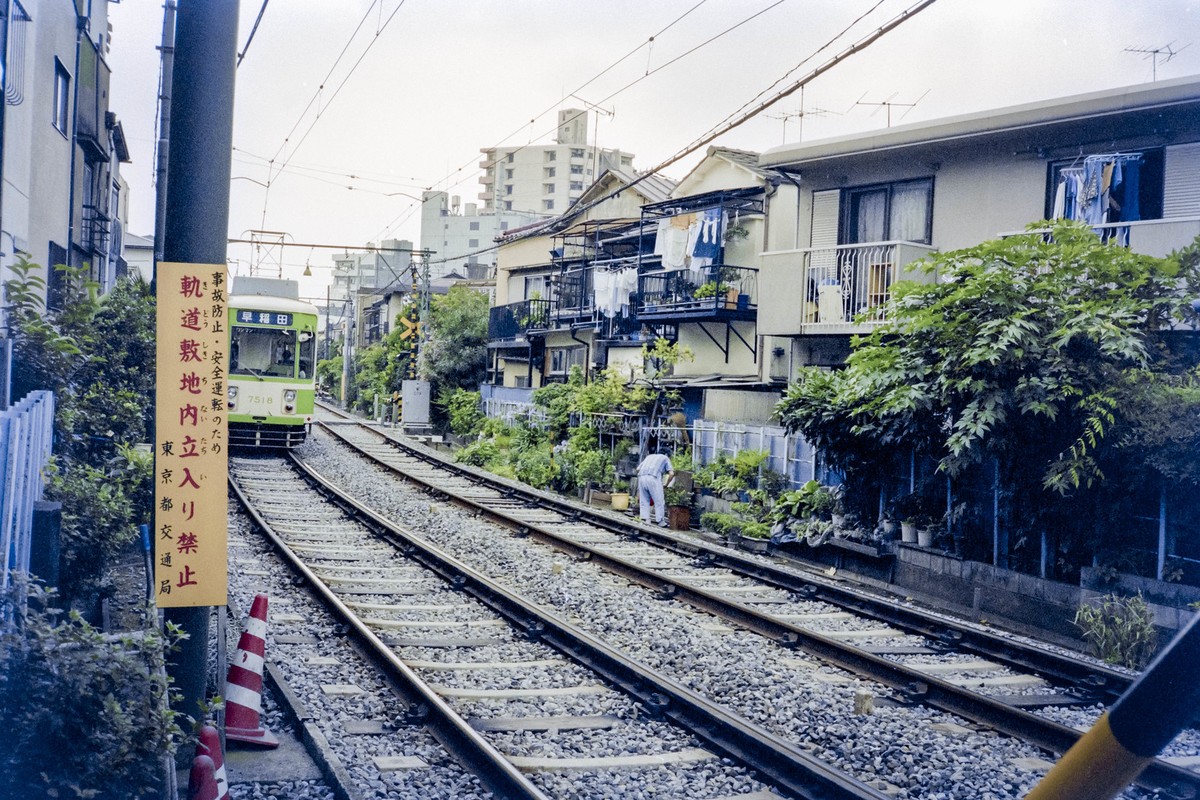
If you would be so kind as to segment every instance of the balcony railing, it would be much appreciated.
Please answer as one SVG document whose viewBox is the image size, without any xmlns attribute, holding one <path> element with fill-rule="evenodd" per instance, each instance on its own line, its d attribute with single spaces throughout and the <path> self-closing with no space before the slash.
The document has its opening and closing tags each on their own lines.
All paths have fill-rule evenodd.
<svg viewBox="0 0 1200 800">
<path fill-rule="evenodd" d="M 491 308 L 489 314 L 488 336 L 490 341 L 506 341 L 526 337 L 527 332 L 547 329 L 550 315 L 550 301 L 543 299 L 530 299 Z"/>
<path fill-rule="evenodd" d="M 920 280 L 920 274 L 906 269 L 908 265 L 934 251 L 932 247 L 915 243 L 891 241 L 811 249 L 803 251 L 803 286 L 804 297 L 803 324 L 815 328 L 886 322 L 886 303 L 890 299 L 892 285 L 902 279 Z"/>
<path fill-rule="evenodd" d="M 555 317 L 561 324 L 592 318 L 594 314 L 593 269 L 588 267 L 563 273 L 560 279 L 555 310 Z"/>
<path fill-rule="evenodd" d="M 753 320 L 757 312 L 757 269 L 714 264 L 699 271 L 679 270 L 648 274 L 639 277 L 638 318 L 643 320 L 688 319 L 705 320 L 710 319 Z"/>
</svg>

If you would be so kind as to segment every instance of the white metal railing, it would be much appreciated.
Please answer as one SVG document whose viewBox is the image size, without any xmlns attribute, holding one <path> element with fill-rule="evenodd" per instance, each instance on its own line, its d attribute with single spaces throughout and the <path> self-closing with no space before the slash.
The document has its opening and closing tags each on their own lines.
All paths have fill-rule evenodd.
<svg viewBox="0 0 1200 800">
<path fill-rule="evenodd" d="M 0 590 L 7 592 L 11 586 L 12 572 L 29 572 L 34 509 L 34 504 L 43 497 L 45 471 L 51 457 L 55 398 L 51 391 L 42 390 L 32 392 L 12 407 L 0 413 L 0 509 L 0 548 L 3 560 L 0 575 Z M 5 622 L 10 621 L 11 607 L 5 610 Z"/>
<path fill-rule="evenodd" d="M 930 246 L 908 242 L 888 241 L 819 248 L 803 250 L 803 283 L 805 298 L 803 321 L 806 326 L 841 325 L 856 322 L 875 323 L 885 321 L 885 306 L 891 295 L 891 286 L 901 279 L 921 280 L 922 274 L 905 269 L 909 264 L 935 251 Z"/>
<path fill-rule="evenodd" d="M 795 488 L 810 480 L 823 478 L 816 452 L 800 434 L 789 434 L 782 427 L 697 419 L 692 425 L 693 461 L 698 465 L 711 463 L 722 453 L 731 458 L 742 450 L 763 450 L 769 452 L 766 467 L 787 476 L 790 488 Z"/>
</svg>

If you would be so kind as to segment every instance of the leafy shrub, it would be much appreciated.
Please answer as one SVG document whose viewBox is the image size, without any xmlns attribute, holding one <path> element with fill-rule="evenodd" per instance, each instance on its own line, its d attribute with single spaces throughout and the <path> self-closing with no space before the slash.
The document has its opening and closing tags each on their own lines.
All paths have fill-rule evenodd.
<svg viewBox="0 0 1200 800">
<path fill-rule="evenodd" d="M 1153 617 L 1145 601 L 1140 594 L 1134 597 L 1122 597 L 1114 594 L 1106 595 L 1098 599 L 1094 605 L 1084 604 L 1077 609 L 1074 624 L 1080 628 L 1094 655 L 1108 663 L 1121 665 L 1131 669 L 1140 669 L 1148 662 L 1157 645 L 1157 633 L 1153 625 Z"/>
<path fill-rule="evenodd" d="M 500 455 L 500 450 L 494 440 L 488 439 L 482 439 L 468 445 L 457 452 L 455 457 L 457 461 L 476 467 L 485 467 Z"/>
<path fill-rule="evenodd" d="M 558 468 L 554 463 L 548 446 L 525 449 L 519 454 L 514 465 L 517 479 L 536 488 L 545 488 L 558 476 Z"/>
<path fill-rule="evenodd" d="M 177 640 L 179 631 L 169 628 L 165 637 L 152 627 L 138 633 L 113 637 L 102 634 L 73 612 L 58 622 L 59 611 L 49 611 L 49 593 L 33 585 L 29 590 L 29 610 L 19 617 L 19 627 L 0 650 L 0 726 L 5 732 L 5 745 L 0 750 L 0 796 L 17 800 L 50 797 L 98 797 L 149 798 L 159 796 L 162 757 L 174 751 L 181 732 L 167 701 L 168 684 L 163 670 L 165 650 Z"/>
<path fill-rule="evenodd" d="M 444 392 L 439 399 L 440 403 L 446 411 L 451 431 L 457 435 L 467 437 L 475 434 L 483 423 L 484 415 L 480 409 L 481 397 L 480 393 L 469 391 L 461 388 L 457 388 L 452 391 Z"/>
<path fill-rule="evenodd" d="M 723 536 L 738 530 L 743 521 L 731 514 L 722 512 L 706 512 L 701 515 L 700 520 L 702 527 L 713 532 Z"/>
</svg>

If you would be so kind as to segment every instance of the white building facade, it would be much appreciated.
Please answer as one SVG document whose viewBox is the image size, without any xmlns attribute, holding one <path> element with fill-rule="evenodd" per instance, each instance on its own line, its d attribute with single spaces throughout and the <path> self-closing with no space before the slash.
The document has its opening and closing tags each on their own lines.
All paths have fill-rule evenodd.
<svg viewBox="0 0 1200 800">
<path fill-rule="evenodd" d="M 41 268 L 40 275 L 47 279 L 50 304 L 56 304 L 54 265 L 88 266 L 89 277 L 107 292 L 122 269 L 119 163 L 130 160 L 123 132 L 115 114 L 109 111 L 110 70 L 105 60 L 110 45 L 106 2 L 89 3 L 82 16 L 71 0 L 12 0 L 8 5 L 7 46 L 4 50 L 3 152 L 0 208 L 0 281 L 12 278 L 11 266 L 22 253 Z"/>
<path fill-rule="evenodd" d="M 511 230 L 536 221 L 539 217 L 531 214 L 506 211 L 480 211 L 476 203 L 461 204 L 460 198 L 440 191 L 427 191 L 422 194 L 421 249 L 429 252 L 430 276 L 435 279 L 453 273 L 465 278 L 484 280 L 493 274 L 496 261 L 496 238 Z"/>
<path fill-rule="evenodd" d="M 558 130 L 555 143 L 489 148 L 482 150 L 483 158 L 480 164 L 482 190 L 479 195 L 484 212 L 524 212 L 551 218 L 566 211 L 606 169 L 616 169 L 627 172 L 632 171 L 633 155 L 617 149 L 605 149 L 587 143 L 587 131 L 590 115 L 588 111 L 577 109 L 563 109 L 558 116 Z"/>
</svg>

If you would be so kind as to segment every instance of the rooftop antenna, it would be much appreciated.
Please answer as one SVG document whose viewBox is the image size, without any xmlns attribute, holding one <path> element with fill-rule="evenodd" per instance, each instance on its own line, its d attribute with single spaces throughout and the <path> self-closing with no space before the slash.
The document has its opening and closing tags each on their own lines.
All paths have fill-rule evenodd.
<svg viewBox="0 0 1200 800">
<path fill-rule="evenodd" d="M 799 119 L 799 130 L 797 141 L 802 141 L 803 137 L 803 121 L 806 116 L 823 116 L 827 114 L 834 114 L 839 113 L 827 109 L 819 108 L 815 108 L 807 110 L 804 107 L 804 86 L 800 87 L 800 104 L 798 110 L 794 112 L 786 112 L 779 114 L 769 114 L 768 117 L 774 119 L 779 119 L 783 121 L 783 131 L 782 142 L 787 143 L 786 132 L 787 122 L 791 119 Z"/>
<path fill-rule="evenodd" d="M 572 93 L 568 97 L 578 100 L 584 105 L 587 110 L 597 112 L 593 128 L 593 139 L 592 143 L 593 153 L 593 166 L 592 179 L 595 180 L 599 177 L 598 172 L 599 152 L 598 135 L 599 115 L 603 115 L 611 119 L 615 116 L 615 106 L 611 109 L 606 109 L 590 102 L 576 94 Z"/>
<path fill-rule="evenodd" d="M 886 109 L 887 119 L 887 127 L 891 127 L 892 119 L 891 115 L 893 106 L 904 107 L 908 109 L 897 120 L 901 119 L 928 94 L 930 90 L 926 90 L 917 100 L 910 103 L 900 103 L 892 100 L 899 93 L 894 93 L 883 101 L 871 102 L 864 102 L 863 98 L 866 98 L 866 93 L 854 104 L 850 107 L 861 105 L 870 105 L 882 107 Z"/>
<path fill-rule="evenodd" d="M 1184 46 L 1177 49 L 1174 48 L 1174 42 L 1164 46 L 1155 48 L 1125 48 L 1124 52 L 1143 55 L 1152 60 L 1152 80 L 1157 81 L 1157 66 L 1161 57 L 1164 64 L 1168 62 L 1182 50 L 1187 48 L 1190 44 Z"/>
</svg>

